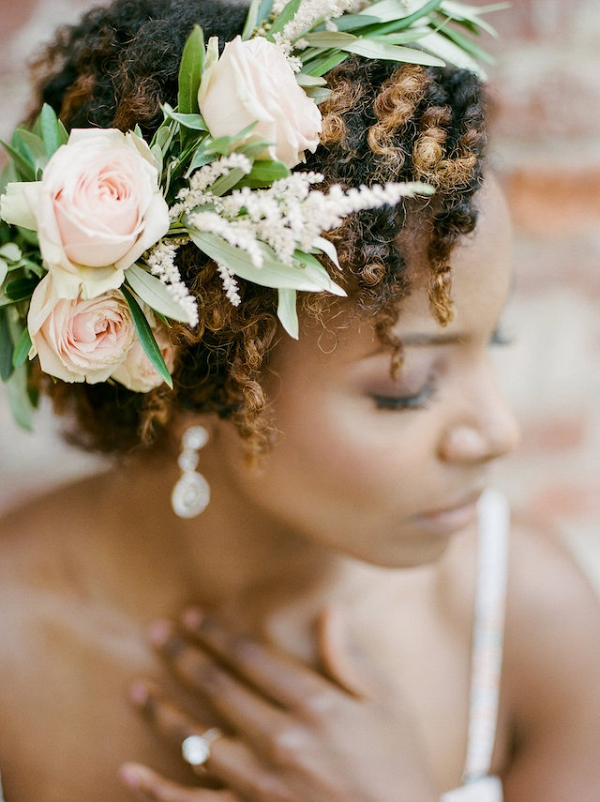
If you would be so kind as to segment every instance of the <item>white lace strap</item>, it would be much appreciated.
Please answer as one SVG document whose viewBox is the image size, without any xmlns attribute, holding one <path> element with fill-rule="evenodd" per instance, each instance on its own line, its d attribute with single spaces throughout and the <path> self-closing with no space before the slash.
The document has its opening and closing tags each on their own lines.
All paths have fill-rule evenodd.
<svg viewBox="0 0 600 802">
<path fill-rule="evenodd" d="M 467 754 L 463 782 L 467 785 L 489 774 L 496 735 L 499 695 L 502 662 L 510 521 L 510 513 L 507 501 L 502 494 L 494 490 L 487 490 L 482 496 L 479 503 L 479 534 L 477 592 L 473 635 L 470 701 Z"/>
</svg>

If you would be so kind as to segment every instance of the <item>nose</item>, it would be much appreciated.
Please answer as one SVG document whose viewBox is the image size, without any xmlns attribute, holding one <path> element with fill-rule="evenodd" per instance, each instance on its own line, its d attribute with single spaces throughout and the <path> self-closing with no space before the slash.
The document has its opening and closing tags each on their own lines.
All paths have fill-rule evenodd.
<svg viewBox="0 0 600 802">
<path fill-rule="evenodd" d="M 468 463 L 487 462 L 498 458 L 512 451 L 518 446 L 520 439 L 520 429 L 513 412 L 491 376 L 482 379 L 481 375 L 474 391 L 464 395 L 460 411 L 449 423 L 443 433 L 440 441 L 439 454 L 444 461 Z"/>
</svg>

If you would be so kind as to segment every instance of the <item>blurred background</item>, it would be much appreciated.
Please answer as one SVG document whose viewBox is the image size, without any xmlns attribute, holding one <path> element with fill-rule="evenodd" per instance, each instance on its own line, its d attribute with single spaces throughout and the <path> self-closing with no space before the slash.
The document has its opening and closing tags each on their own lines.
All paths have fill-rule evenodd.
<svg viewBox="0 0 600 802">
<path fill-rule="evenodd" d="M 517 231 L 515 257 L 516 287 L 504 328 L 515 344 L 496 356 L 503 386 L 524 428 L 521 450 L 498 470 L 497 484 L 507 492 L 514 505 L 559 530 L 600 590 L 600 78 L 600 5 L 597 0 L 512 0 L 512 7 L 489 17 L 501 34 L 501 42 L 484 44 L 496 53 L 497 63 L 490 71 L 490 85 L 496 108 L 493 130 L 493 164 L 507 192 Z M 16 429 L 0 388 L 0 512 L 49 486 L 99 467 L 98 461 L 69 450 L 56 435 L 50 413 L 41 410 L 35 436 Z M 0 136 L 5 139 L 27 109 L 26 59 L 57 25 L 76 19 L 80 13 L 96 3 L 89 0 L 0 0 Z"/>
</svg>

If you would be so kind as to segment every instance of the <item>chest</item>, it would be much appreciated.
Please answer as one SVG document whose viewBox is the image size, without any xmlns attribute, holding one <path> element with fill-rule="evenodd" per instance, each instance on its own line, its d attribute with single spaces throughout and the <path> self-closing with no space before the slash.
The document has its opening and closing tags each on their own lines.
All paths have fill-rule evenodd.
<svg viewBox="0 0 600 802">
<path fill-rule="evenodd" d="M 25 617 L 20 606 L 21 624 L 5 642 L 6 653 L 2 659 L 2 718 L 0 752 L 7 797 L 11 802 L 80 802 L 81 798 L 89 802 L 126 802 L 131 798 L 117 780 L 120 763 L 130 760 L 145 762 L 171 778 L 186 783 L 194 782 L 176 749 L 154 735 L 128 701 L 128 688 L 134 678 L 145 675 L 180 694 L 147 644 L 140 624 L 117 614 L 87 606 L 76 609 L 71 605 L 54 608 L 47 606 Z M 466 749 L 470 668 L 470 629 L 443 626 L 436 605 L 412 603 L 410 617 L 401 614 L 402 605 L 392 608 L 366 603 L 358 616 L 352 644 L 357 662 L 378 678 L 391 702 L 408 709 L 417 724 L 418 736 L 440 786 L 447 788 L 459 785 Z M 501 749 L 495 759 L 501 762 Z"/>
</svg>

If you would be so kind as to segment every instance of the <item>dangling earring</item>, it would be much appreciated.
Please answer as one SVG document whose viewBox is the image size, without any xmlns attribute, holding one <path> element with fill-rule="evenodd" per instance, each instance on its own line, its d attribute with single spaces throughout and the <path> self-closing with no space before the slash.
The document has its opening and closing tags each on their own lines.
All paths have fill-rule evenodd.
<svg viewBox="0 0 600 802">
<path fill-rule="evenodd" d="M 199 459 L 198 452 L 208 441 L 208 432 L 203 426 L 195 425 L 187 429 L 182 436 L 182 449 L 177 462 L 183 473 L 173 488 L 171 500 L 172 506 L 176 515 L 182 518 L 192 518 L 203 512 L 209 503 L 210 497 L 210 487 L 204 476 L 196 471 Z"/>
</svg>

